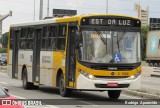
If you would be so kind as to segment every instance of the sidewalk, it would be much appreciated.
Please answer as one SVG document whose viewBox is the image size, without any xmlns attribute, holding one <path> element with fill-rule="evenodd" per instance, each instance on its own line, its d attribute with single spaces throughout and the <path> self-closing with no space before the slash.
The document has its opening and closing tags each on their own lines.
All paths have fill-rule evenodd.
<svg viewBox="0 0 160 108">
<path fill-rule="evenodd" d="M 160 78 L 155 77 L 151 77 L 152 72 L 153 74 L 154 68 L 152 67 L 146 66 L 142 66 L 142 74 L 141 85 L 141 89 L 135 91 L 131 90 L 124 91 L 124 93 L 125 93 L 136 96 L 147 98 L 156 99 L 160 99 Z"/>
</svg>

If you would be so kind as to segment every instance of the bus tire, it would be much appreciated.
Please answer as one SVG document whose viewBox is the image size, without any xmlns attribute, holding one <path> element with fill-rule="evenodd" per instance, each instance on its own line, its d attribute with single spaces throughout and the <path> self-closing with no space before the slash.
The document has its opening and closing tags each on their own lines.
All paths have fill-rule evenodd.
<svg viewBox="0 0 160 108">
<path fill-rule="evenodd" d="M 65 87 L 65 82 L 64 84 L 65 80 L 64 82 L 64 77 L 63 73 L 61 74 L 59 79 L 60 79 L 59 83 L 59 87 L 60 95 L 63 97 L 67 97 L 71 95 L 71 89 L 69 89 Z"/>
<path fill-rule="evenodd" d="M 27 71 L 26 67 L 25 69 L 24 67 L 22 74 L 22 84 L 24 89 L 32 89 L 33 87 L 33 83 L 28 82 Z"/>
<path fill-rule="evenodd" d="M 154 67 L 158 67 L 158 63 L 154 63 Z"/>
<path fill-rule="evenodd" d="M 152 67 L 153 67 L 153 63 L 151 62 L 149 62 L 149 66 Z"/>
<path fill-rule="evenodd" d="M 36 90 L 40 89 L 39 88 L 39 86 L 33 85 L 33 89 Z"/>
<path fill-rule="evenodd" d="M 121 93 L 121 90 L 109 90 L 108 93 L 109 98 L 112 99 L 118 99 Z"/>
</svg>

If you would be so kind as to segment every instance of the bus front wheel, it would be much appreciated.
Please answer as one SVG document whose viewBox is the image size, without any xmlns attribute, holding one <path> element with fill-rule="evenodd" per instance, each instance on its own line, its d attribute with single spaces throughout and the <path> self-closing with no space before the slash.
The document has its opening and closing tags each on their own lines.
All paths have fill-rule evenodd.
<svg viewBox="0 0 160 108">
<path fill-rule="evenodd" d="M 121 93 L 121 90 L 109 90 L 108 93 L 109 98 L 112 99 L 118 99 Z"/>
<path fill-rule="evenodd" d="M 149 64 L 150 67 L 153 67 L 153 63 L 151 61 Z"/>
<path fill-rule="evenodd" d="M 25 69 L 24 67 L 22 74 L 22 80 L 23 88 L 26 89 L 32 89 L 33 85 L 32 83 L 28 82 L 27 71 L 26 67 Z"/>
<path fill-rule="evenodd" d="M 64 97 L 67 97 L 71 95 L 71 89 L 66 88 L 65 86 L 64 75 L 62 73 L 60 76 L 59 87 L 60 95 Z"/>
</svg>

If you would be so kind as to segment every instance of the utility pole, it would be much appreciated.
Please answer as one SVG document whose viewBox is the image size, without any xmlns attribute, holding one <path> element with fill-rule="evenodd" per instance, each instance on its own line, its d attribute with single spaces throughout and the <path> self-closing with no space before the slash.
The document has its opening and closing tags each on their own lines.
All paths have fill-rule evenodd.
<svg viewBox="0 0 160 108">
<path fill-rule="evenodd" d="M 108 0 L 106 0 L 106 14 L 108 14 L 108 8 L 109 4 L 108 6 Z"/>
<path fill-rule="evenodd" d="M 0 15 L 0 39 L 2 35 L 2 21 L 8 17 L 8 16 L 12 16 L 12 12 L 11 10 L 8 14 L 4 15 Z"/>
<path fill-rule="evenodd" d="M 47 11 L 47 17 L 49 17 L 49 0 L 48 0 Z"/>
<path fill-rule="evenodd" d="M 39 20 L 42 20 L 43 18 L 43 0 L 40 0 L 40 9 L 39 16 Z"/>
</svg>

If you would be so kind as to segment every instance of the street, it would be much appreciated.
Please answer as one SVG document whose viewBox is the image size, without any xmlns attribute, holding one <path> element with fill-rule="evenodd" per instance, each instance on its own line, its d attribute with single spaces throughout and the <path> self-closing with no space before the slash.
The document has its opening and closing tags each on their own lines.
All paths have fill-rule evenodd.
<svg viewBox="0 0 160 108">
<path fill-rule="evenodd" d="M 147 91 L 151 93 L 158 93 L 156 94 L 160 93 L 160 78 L 146 77 L 142 77 L 142 83 L 141 81 L 142 85 L 141 89 L 145 91 Z"/>
<path fill-rule="evenodd" d="M 66 106 L 64 101 L 62 104 L 64 105 L 48 105 L 44 106 L 48 108 L 48 107 L 55 108 L 59 107 L 62 108 L 75 108 L 79 107 L 88 108 L 95 107 L 93 108 L 103 107 L 101 108 L 112 107 L 128 107 L 128 105 L 120 105 L 122 106 L 117 105 L 113 106 L 115 104 L 110 101 L 109 100 L 107 92 L 94 92 L 89 91 L 85 92 L 77 91 L 73 91 L 71 97 L 69 97 L 65 98 L 60 96 L 58 90 L 54 89 L 50 87 L 42 86 L 40 86 L 39 90 L 25 90 L 22 88 L 22 84 L 21 81 L 13 79 L 11 79 L 7 76 L 6 72 L 0 72 L 0 85 L 8 88 L 10 94 L 20 99 L 53 99 L 53 101 L 63 101 L 63 99 L 68 99 L 67 102 L 66 100 L 67 104 Z M 125 94 L 122 93 L 118 101 L 117 99 L 117 102 L 119 102 L 124 99 L 143 99 L 141 98 L 132 96 Z M 152 82 L 158 84 L 158 80 L 154 81 L 150 81 L 154 79 L 148 78 L 141 78 L 144 80 L 141 82 L 145 84 L 141 84 L 145 87 L 149 85 L 146 85 L 150 82 Z M 139 108 L 144 108 L 148 107 L 148 108 L 152 107 L 154 108 L 158 107 L 158 105 L 154 105 L 150 106 L 146 105 L 148 106 L 139 106 Z M 153 86 L 150 88 L 156 88 L 154 85 L 150 84 L 148 84 Z M 132 105 L 132 107 L 138 107 L 133 105 Z M 111 105 L 106 105 L 109 104 Z M 92 100 L 89 100 L 90 99 Z"/>
<path fill-rule="evenodd" d="M 160 104 L 160 13 L 159 15 L 160 0 L 104 0 L 95 0 L 91 1 L 87 0 L 0 0 L 0 108 L 16 107 L 25 108 L 104 108 L 108 107 L 115 108 L 159 108 Z"/>
</svg>

